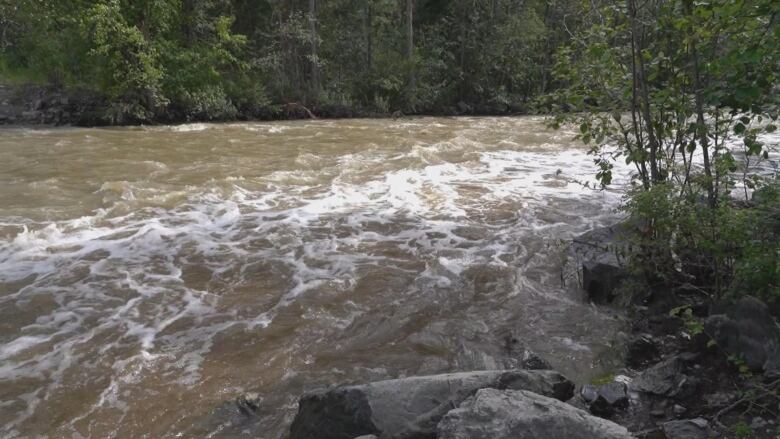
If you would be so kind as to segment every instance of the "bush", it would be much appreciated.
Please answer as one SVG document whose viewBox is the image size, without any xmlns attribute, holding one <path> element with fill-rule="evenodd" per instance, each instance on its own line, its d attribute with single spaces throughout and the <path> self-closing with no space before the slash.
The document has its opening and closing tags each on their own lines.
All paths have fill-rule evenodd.
<svg viewBox="0 0 780 439">
<path fill-rule="evenodd" d="M 234 118 L 238 112 L 236 108 L 220 86 L 206 86 L 202 88 L 193 90 L 184 90 L 179 97 L 175 105 L 182 113 L 187 120 L 222 120 Z"/>
<path fill-rule="evenodd" d="M 776 180 L 766 181 L 755 193 L 751 203 L 739 202 L 727 196 L 720 197 L 715 208 L 710 207 L 702 196 L 680 196 L 679 188 L 670 182 L 656 185 L 649 189 L 638 188 L 628 194 L 623 207 L 634 223 L 642 225 L 632 246 L 631 260 L 634 271 L 640 273 L 651 287 L 672 287 L 688 283 L 715 297 L 749 295 L 767 298 L 780 296 L 780 186 Z"/>
</svg>

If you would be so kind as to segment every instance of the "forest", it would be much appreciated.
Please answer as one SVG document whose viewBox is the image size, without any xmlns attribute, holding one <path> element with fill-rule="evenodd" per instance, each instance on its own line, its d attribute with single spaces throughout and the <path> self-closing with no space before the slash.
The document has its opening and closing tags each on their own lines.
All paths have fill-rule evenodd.
<svg viewBox="0 0 780 439">
<path fill-rule="evenodd" d="M 580 1 L 468 0 L 256 0 L 92 0 L 4 0 L 0 5 L 0 73 L 9 80 L 31 80 L 59 87 L 85 88 L 100 93 L 127 119 L 211 120 L 270 116 L 281 105 L 297 103 L 323 114 L 387 114 L 395 112 L 440 114 L 528 112 L 534 98 L 557 87 L 553 74 L 556 49 L 570 42 L 579 29 L 599 22 L 599 5 L 583 5 Z"/>
</svg>

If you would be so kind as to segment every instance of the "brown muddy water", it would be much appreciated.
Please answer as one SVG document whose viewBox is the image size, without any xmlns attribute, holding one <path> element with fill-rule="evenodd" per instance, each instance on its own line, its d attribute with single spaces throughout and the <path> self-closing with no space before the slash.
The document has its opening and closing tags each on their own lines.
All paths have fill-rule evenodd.
<svg viewBox="0 0 780 439">
<path fill-rule="evenodd" d="M 422 374 L 512 366 L 522 347 L 536 351 L 569 377 L 583 382 L 610 369 L 616 360 L 612 347 L 622 327 L 621 317 L 585 304 L 573 280 L 562 286 L 563 259 L 562 240 L 613 220 L 619 193 L 583 188 L 594 172 L 592 161 L 566 131 L 549 132 L 538 118 L 423 118 L 400 120 L 309 121 L 99 129 L 0 129 L 0 436 L 6 438 L 168 438 L 284 437 L 302 392 L 321 386 Z M 232 401 L 246 392 L 258 392 L 261 406 L 255 416 L 242 415 Z"/>
</svg>

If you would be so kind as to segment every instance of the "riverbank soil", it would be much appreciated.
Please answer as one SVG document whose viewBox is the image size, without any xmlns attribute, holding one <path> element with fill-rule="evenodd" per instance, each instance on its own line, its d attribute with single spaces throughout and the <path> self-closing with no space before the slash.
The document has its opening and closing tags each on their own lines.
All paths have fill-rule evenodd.
<svg viewBox="0 0 780 439">
<path fill-rule="evenodd" d="M 667 289 L 658 289 L 648 294 L 633 297 L 627 308 L 632 320 L 630 341 L 625 345 L 626 366 L 612 375 L 582 387 L 577 405 L 581 404 L 595 414 L 625 426 L 640 438 L 678 439 L 720 437 L 725 438 L 780 438 L 780 329 L 778 325 L 776 307 L 750 296 L 716 301 L 690 285 Z M 574 243 L 600 240 L 600 245 L 590 246 L 589 262 L 583 263 L 583 272 L 593 267 L 593 260 L 600 261 L 610 268 L 591 272 L 591 281 L 596 285 L 614 284 L 615 277 L 631 278 L 627 272 L 616 275 L 622 268 L 614 260 L 610 262 L 594 248 L 614 248 L 614 233 L 605 233 L 601 230 L 584 235 Z M 605 292 L 598 288 L 587 291 L 592 300 L 603 300 Z"/>
</svg>

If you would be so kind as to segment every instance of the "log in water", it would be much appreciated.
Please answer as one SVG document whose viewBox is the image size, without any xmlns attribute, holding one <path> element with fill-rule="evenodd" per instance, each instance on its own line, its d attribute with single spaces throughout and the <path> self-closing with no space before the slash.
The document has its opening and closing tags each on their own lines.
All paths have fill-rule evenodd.
<svg viewBox="0 0 780 439">
<path fill-rule="evenodd" d="M 302 392 L 318 386 L 453 371 L 512 367 L 522 349 L 534 350 L 571 378 L 583 380 L 608 370 L 614 355 L 610 348 L 621 319 L 583 303 L 574 278 L 562 286 L 563 239 L 614 220 L 619 193 L 582 187 L 593 175 L 593 161 L 566 131 L 549 132 L 538 118 L 421 118 L 398 120 L 362 120 L 188 125 L 172 127 L 92 129 L 2 129 L 0 140 L 0 437 L 283 437 Z M 249 391 L 258 393 L 258 411 L 239 410 L 232 401 Z"/>
</svg>

